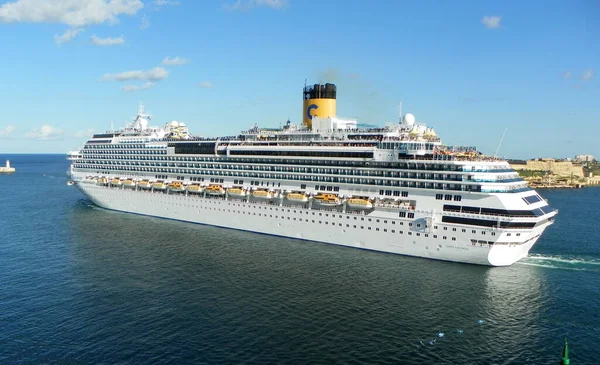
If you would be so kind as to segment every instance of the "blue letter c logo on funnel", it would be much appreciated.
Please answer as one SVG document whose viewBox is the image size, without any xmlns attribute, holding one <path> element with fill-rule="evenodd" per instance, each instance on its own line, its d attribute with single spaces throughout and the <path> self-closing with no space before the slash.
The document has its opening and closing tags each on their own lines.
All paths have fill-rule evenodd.
<svg viewBox="0 0 600 365">
<path fill-rule="evenodd" d="M 307 116 L 309 120 L 312 120 L 313 116 L 311 113 L 312 110 L 314 109 L 318 109 L 318 105 L 312 104 L 308 106 L 307 111 Z"/>
</svg>

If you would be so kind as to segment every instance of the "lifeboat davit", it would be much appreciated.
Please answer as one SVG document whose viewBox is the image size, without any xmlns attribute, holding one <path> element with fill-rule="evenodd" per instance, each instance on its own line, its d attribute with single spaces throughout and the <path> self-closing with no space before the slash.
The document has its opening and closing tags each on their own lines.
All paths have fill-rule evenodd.
<svg viewBox="0 0 600 365">
<path fill-rule="evenodd" d="M 160 180 L 152 183 L 152 188 L 156 190 L 165 190 L 167 186 L 167 185 L 164 181 Z"/>
<path fill-rule="evenodd" d="M 177 192 L 181 192 L 185 190 L 185 186 L 184 186 L 183 182 L 179 181 L 174 181 L 170 183 L 169 182 L 168 187 L 169 191 Z"/>
<path fill-rule="evenodd" d="M 152 185 L 149 180 L 145 179 L 143 180 L 141 180 L 138 184 L 139 187 L 143 189 L 149 189 L 153 186 Z"/>
<path fill-rule="evenodd" d="M 357 197 L 355 198 L 351 198 L 347 199 L 346 203 L 349 208 L 356 209 L 370 209 L 374 206 L 373 205 L 372 201 L 366 198 L 361 198 Z"/>
<path fill-rule="evenodd" d="M 219 185 L 211 184 L 205 188 L 205 192 L 210 195 L 221 196 L 225 194 L 225 191 L 221 185 Z"/>
<path fill-rule="evenodd" d="M 125 179 L 122 183 L 123 186 L 126 187 L 134 188 L 136 184 L 136 183 L 133 179 L 129 178 L 127 179 Z"/>
<path fill-rule="evenodd" d="M 338 206 L 342 204 L 341 200 L 337 195 L 333 194 L 318 194 L 313 198 L 315 202 L 321 205 L 332 206 Z"/>
<path fill-rule="evenodd" d="M 247 196 L 248 196 L 248 194 L 247 190 L 242 188 L 237 187 L 233 187 L 227 189 L 228 196 L 234 198 L 243 198 Z"/>
<path fill-rule="evenodd" d="M 273 192 L 267 190 L 259 189 L 257 190 L 255 190 L 251 192 L 252 197 L 262 199 L 270 199 L 274 197 L 274 196 Z"/>
<path fill-rule="evenodd" d="M 199 184 L 192 184 L 187 186 L 187 191 L 190 193 L 200 193 L 204 191 L 204 188 Z"/>
<path fill-rule="evenodd" d="M 288 200 L 294 202 L 304 203 L 308 202 L 309 199 L 307 195 L 303 193 L 293 192 L 286 194 L 285 197 Z"/>
</svg>

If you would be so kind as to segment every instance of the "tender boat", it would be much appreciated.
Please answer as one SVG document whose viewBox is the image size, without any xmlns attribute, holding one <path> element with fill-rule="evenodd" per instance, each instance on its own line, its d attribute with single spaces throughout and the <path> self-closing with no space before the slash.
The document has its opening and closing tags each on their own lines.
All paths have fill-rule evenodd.
<svg viewBox="0 0 600 365">
<path fill-rule="evenodd" d="M 140 187 L 142 189 L 149 189 L 153 186 L 152 185 L 149 180 L 145 179 L 138 182 L 138 187 Z"/>
<path fill-rule="evenodd" d="M 320 193 L 313 198 L 315 202 L 322 205 L 333 206 L 337 206 L 342 204 L 342 202 L 338 196 L 334 194 L 322 193 Z"/>
<path fill-rule="evenodd" d="M 110 184 L 113 186 L 121 186 L 122 184 L 122 180 L 121 182 L 120 178 L 116 177 L 111 179 Z"/>
<path fill-rule="evenodd" d="M 174 181 L 170 183 L 169 182 L 168 187 L 169 191 L 178 192 L 185 191 L 185 187 L 182 181 Z"/>
<path fill-rule="evenodd" d="M 212 195 L 221 196 L 225 194 L 225 191 L 221 185 L 218 185 L 212 184 L 208 186 L 205 189 L 206 194 Z"/>
<path fill-rule="evenodd" d="M 164 181 L 160 180 L 152 183 L 152 188 L 155 190 L 165 190 L 167 186 L 167 185 Z"/>
<path fill-rule="evenodd" d="M 135 188 L 136 184 L 136 183 L 133 179 L 129 178 L 127 179 L 125 179 L 122 183 L 123 186 L 126 187 Z"/>
<path fill-rule="evenodd" d="M 367 198 L 358 197 L 354 197 L 346 200 L 347 207 L 354 209 L 369 209 L 373 208 L 373 204 L 372 201 Z"/>
<path fill-rule="evenodd" d="M 309 199 L 307 195 L 303 193 L 293 192 L 289 193 L 288 192 L 285 196 L 286 199 L 293 202 L 299 202 L 304 203 L 308 202 Z"/>
<path fill-rule="evenodd" d="M 228 196 L 235 198 L 243 198 L 247 196 L 248 196 L 248 194 L 247 190 L 242 188 L 237 187 L 233 187 L 227 189 Z"/>
<path fill-rule="evenodd" d="M 204 189 L 200 184 L 192 184 L 187 186 L 187 191 L 190 193 L 201 193 L 205 190 Z"/>
<path fill-rule="evenodd" d="M 108 183 L 108 179 L 105 177 L 100 177 L 96 182 L 97 185 L 106 186 Z"/>
<path fill-rule="evenodd" d="M 274 196 L 273 192 L 266 190 L 262 189 L 258 189 L 251 192 L 252 197 L 262 199 L 272 199 Z"/>
</svg>

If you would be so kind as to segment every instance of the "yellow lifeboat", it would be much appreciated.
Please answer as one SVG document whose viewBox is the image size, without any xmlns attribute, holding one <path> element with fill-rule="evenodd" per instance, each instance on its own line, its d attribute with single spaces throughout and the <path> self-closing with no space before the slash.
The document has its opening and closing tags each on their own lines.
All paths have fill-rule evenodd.
<svg viewBox="0 0 600 365">
<path fill-rule="evenodd" d="M 366 198 L 355 197 L 357 198 L 349 198 L 346 202 L 346 203 L 349 208 L 356 209 L 371 209 L 373 206 L 373 202 Z"/>
<path fill-rule="evenodd" d="M 152 188 L 156 190 L 165 190 L 167 186 L 167 185 L 164 181 L 160 180 L 159 180 L 152 183 Z"/>
<path fill-rule="evenodd" d="M 288 200 L 294 202 L 298 202 L 305 203 L 309 200 L 307 195 L 303 193 L 296 192 L 292 192 L 287 194 L 286 193 L 285 198 Z"/>
<path fill-rule="evenodd" d="M 261 189 L 257 189 L 259 190 L 255 190 L 252 192 L 252 196 L 256 198 L 266 199 L 270 199 L 273 198 L 273 192 L 267 190 Z"/>
<path fill-rule="evenodd" d="M 108 183 L 108 179 L 105 177 L 101 177 L 97 180 L 96 184 L 99 185 L 106 186 Z"/>
<path fill-rule="evenodd" d="M 136 183 L 133 179 L 130 178 L 123 180 L 122 185 L 125 187 L 131 187 L 131 188 L 135 187 Z"/>
<path fill-rule="evenodd" d="M 187 188 L 188 192 L 193 193 L 200 193 L 204 191 L 204 188 L 199 184 L 190 184 L 192 185 L 188 185 Z"/>
<path fill-rule="evenodd" d="M 114 186 L 121 186 L 122 184 L 122 180 L 121 182 L 120 178 L 116 177 L 112 179 L 111 178 L 110 184 Z"/>
<path fill-rule="evenodd" d="M 168 188 L 170 191 L 179 192 L 184 191 L 185 189 L 183 182 L 179 181 L 174 181 L 168 184 Z"/>
<path fill-rule="evenodd" d="M 225 191 L 221 185 L 219 185 L 211 184 L 205 188 L 205 192 L 210 195 L 215 195 L 220 196 L 225 194 Z"/>
<path fill-rule="evenodd" d="M 322 193 L 315 196 L 314 199 L 315 202 L 322 205 L 335 206 L 339 205 L 342 203 L 340 199 L 337 195 L 333 194 L 330 194 Z"/>
<path fill-rule="evenodd" d="M 153 186 L 152 185 L 149 180 L 145 179 L 138 183 L 138 186 L 143 189 L 149 189 Z"/>
<path fill-rule="evenodd" d="M 243 198 L 247 196 L 248 194 L 247 190 L 239 187 L 233 187 L 227 189 L 228 196 L 232 197 L 233 198 Z"/>
</svg>

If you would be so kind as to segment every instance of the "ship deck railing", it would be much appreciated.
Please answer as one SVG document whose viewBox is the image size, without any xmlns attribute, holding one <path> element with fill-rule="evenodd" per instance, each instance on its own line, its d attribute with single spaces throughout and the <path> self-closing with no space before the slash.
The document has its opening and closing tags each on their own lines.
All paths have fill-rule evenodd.
<svg viewBox="0 0 600 365">
<path fill-rule="evenodd" d="M 439 212 L 441 214 L 455 216 L 470 218 L 479 219 L 483 216 L 487 218 L 494 217 L 501 218 L 505 221 L 510 219 L 510 221 L 515 220 L 529 222 L 533 222 L 539 220 L 540 216 L 527 216 L 502 214 L 484 213 L 484 212 L 476 214 L 474 213 L 469 213 L 446 209 L 445 211 Z"/>
</svg>

